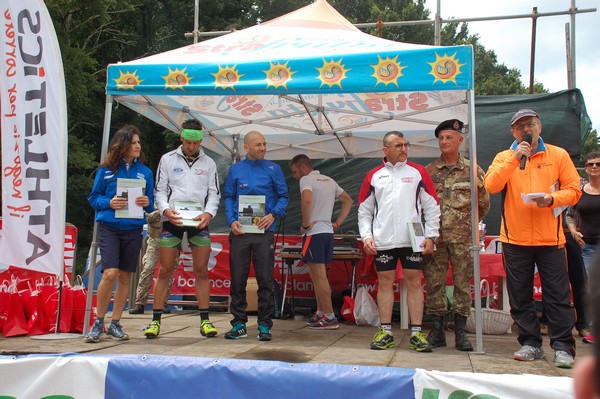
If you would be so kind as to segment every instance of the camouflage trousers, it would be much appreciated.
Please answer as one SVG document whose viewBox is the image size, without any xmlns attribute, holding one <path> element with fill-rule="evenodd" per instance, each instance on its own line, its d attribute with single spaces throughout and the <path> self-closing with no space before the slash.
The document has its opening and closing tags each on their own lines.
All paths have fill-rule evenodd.
<svg viewBox="0 0 600 399">
<path fill-rule="evenodd" d="M 465 243 L 442 243 L 436 245 L 436 249 L 433 255 L 427 261 L 423 270 L 427 286 L 426 305 L 426 313 L 430 315 L 445 315 L 447 311 L 448 302 L 446 294 L 446 287 L 447 273 L 450 261 L 452 268 L 452 274 L 454 282 L 452 313 L 464 316 L 469 316 L 472 302 L 471 291 L 471 280 L 473 276 L 473 254 L 469 244 Z"/>
<path fill-rule="evenodd" d="M 154 277 L 155 271 L 159 258 L 159 247 L 160 237 L 153 237 L 150 233 L 147 237 L 147 243 L 146 250 L 141 261 L 143 266 L 139 278 L 136 293 L 135 305 L 146 305 L 151 288 L 154 282 Z M 172 288 L 173 278 L 170 279 L 167 291 L 167 300 Z M 166 301 L 164 305 L 166 306 Z"/>
</svg>

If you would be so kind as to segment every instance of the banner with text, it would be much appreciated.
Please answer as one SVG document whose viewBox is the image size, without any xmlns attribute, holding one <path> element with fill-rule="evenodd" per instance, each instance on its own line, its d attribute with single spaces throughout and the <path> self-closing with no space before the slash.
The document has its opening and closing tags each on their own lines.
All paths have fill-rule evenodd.
<svg viewBox="0 0 600 399">
<path fill-rule="evenodd" d="M 67 129 L 66 97 L 63 67 L 57 39 L 49 14 L 42 0 L 9 0 L 2 2 L 0 9 L 2 24 L 0 43 L 2 58 L 0 65 L 0 98 L 2 145 L 2 199 L 3 233 L 0 239 L 0 272 L 12 265 L 25 269 L 57 274 L 61 274 L 63 263 L 66 191 Z"/>
</svg>

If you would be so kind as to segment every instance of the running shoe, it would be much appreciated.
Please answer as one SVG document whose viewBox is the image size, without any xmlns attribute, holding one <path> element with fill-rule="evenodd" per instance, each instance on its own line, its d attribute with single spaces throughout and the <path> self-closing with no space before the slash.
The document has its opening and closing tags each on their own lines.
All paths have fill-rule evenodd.
<svg viewBox="0 0 600 399">
<path fill-rule="evenodd" d="M 374 350 L 382 350 L 395 347 L 394 339 L 393 335 L 389 334 L 387 331 L 380 327 L 379 327 L 369 347 Z"/>
<path fill-rule="evenodd" d="M 323 314 L 321 318 L 315 322 L 308 324 L 308 327 L 312 329 L 329 330 L 334 330 L 339 328 L 339 325 L 338 320 L 335 316 L 331 319 L 327 318 L 325 314 Z"/>
<path fill-rule="evenodd" d="M 111 337 L 114 340 L 118 341 L 122 341 L 129 340 L 129 336 L 123 331 L 122 327 L 119 322 L 114 322 L 114 321 L 109 324 L 109 325 L 106 332 L 106 335 Z"/>
<path fill-rule="evenodd" d="M 104 324 L 96 320 L 93 324 L 88 333 L 84 338 L 84 342 L 89 343 L 95 343 L 99 342 L 104 332 Z"/>
<path fill-rule="evenodd" d="M 513 354 L 515 360 L 524 361 L 532 361 L 537 359 L 541 359 L 545 357 L 545 353 L 541 347 L 535 347 L 528 345 L 523 345 L 520 349 Z"/>
<path fill-rule="evenodd" d="M 144 333 L 145 337 L 151 339 L 155 338 L 159 335 L 160 331 L 160 326 L 161 322 L 157 320 L 153 320 L 145 330 Z"/>
<path fill-rule="evenodd" d="M 206 319 L 207 320 L 202 320 L 200 330 L 201 335 L 207 337 L 215 337 L 218 333 L 216 328 L 214 326 L 210 320 Z"/>
<path fill-rule="evenodd" d="M 225 339 L 236 339 L 243 338 L 247 337 L 247 332 L 246 325 L 242 323 L 237 323 L 235 324 L 234 324 L 231 330 L 224 334 Z"/>
<path fill-rule="evenodd" d="M 410 337 L 409 344 L 409 348 L 418 352 L 432 352 L 432 346 L 428 342 L 426 337 L 424 333 L 419 330 L 416 334 Z"/>
<path fill-rule="evenodd" d="M 257 337 L 259 341 L 271 341 L 272 339 L 272 335 L 270 332 L 270 328 L 265 324 L 261 322 L 258 326 L 258 332 L 259 332 Z"/>
<path fill-rule="evenodd" d="M 318 321 L 322 316 L 319 316 L 317 312 L 314 312 L 308 319 L 307 317 L 306 324 L 308 325 L 312 324 Z"/>
<path fill-rule="evenodd" d="M 575 362 L 574 358 L 568 352 L 560 350 L 556 350 L 558 351 L 555 351 L 554 362 L 555 366 L 561 368 L 572 368 Z"/>
</svg>

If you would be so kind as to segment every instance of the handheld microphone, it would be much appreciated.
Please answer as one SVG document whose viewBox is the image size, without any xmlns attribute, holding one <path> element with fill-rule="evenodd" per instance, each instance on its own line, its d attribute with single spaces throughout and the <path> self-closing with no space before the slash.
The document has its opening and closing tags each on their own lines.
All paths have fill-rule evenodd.
<svg viewBox="0 0 600 399">
<path fill-rule="evenodd" d="M 522 141 L 524 141 L 530 144 L 531 146 L 533 138 L 531 134 L 526 134 L 522 136 Z M 523 156 L 521 159 L 520 165 L 520 169 L 523 170 L 524 170 L 526 163 L 527 156 Z"/>
</svg>

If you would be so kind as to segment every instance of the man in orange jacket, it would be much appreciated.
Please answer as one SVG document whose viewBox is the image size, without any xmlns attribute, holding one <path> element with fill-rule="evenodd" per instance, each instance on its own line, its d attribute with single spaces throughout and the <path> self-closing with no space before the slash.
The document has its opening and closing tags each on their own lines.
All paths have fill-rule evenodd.
<svg viewBox="0 0 600 399">
<path fill-rule="evenodd" d="M 484 179 L 485 188 L 492 194 L 502 193 L 501 209 L 502 214 L 500 240 L 503 244 L 503 253 L 511 313 L 519 331 L 518 341 L 522 346 L 514 355 L 515 360 L 530 361 L 545 357 L 533 293 L 533 278 L 536 265 L 541 279 L 544 307 L 548 320 L 550 345 L 555 351 L 554 362 L 557 367 L 568 368 L 573 367 L 575 354 L 575 343 L 572 333 L 575 317 L 574 311 L 570 304 L 570 289 L 566 263 L 565 240 L 562 225 L 562 207 L 576 204 L 581 195 L 579 176 L 569 155 L 564 149 L 545 143 L 541 137 L 542 125 L 537 113 L 530 109 L 520 109 L 511 119 L 511 131 L 515 139 L 510 148 L 497 154 Z"/>
</svg>

